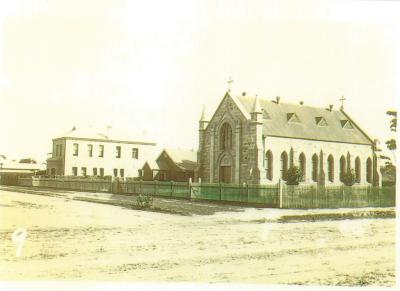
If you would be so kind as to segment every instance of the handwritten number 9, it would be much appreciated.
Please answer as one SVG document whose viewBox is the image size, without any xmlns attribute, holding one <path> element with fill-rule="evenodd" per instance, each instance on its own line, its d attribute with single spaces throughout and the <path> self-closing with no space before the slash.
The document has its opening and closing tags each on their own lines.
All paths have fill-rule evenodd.
<svg viewBox="0 0 400 291">
<path fill-rule="evenodd" d="M 22 253 L 22 249 L 26 239 L 27 235 L 27 231 L 24 229 L 16 229 L 12 235 L 12 240 L 15 245 L 17 245 L 17 249 L 16 254 L 17 257 L 20 257 Z"/>
</svg>

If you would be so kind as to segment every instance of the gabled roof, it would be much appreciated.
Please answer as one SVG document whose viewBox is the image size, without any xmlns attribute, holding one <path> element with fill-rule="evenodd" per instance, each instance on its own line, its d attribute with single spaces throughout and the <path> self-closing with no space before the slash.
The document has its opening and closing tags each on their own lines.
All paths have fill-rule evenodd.
<svg viewBox="0 0 400 291">
<path fill-rule="evenodd" d="M 197 152 L 193 150 L 172 149 L 166 149 L 164 150 L 177 166 L 184 170 L 193 170 L 196 168 L 197 164 Z"/>
<path fill-rule="evenodd" d="M 176 166 L 183 170 L 194 170 L 197 166 L 197 152 L 193 150 L 171 149 L 163 149 L 160 154 L 153 159 L 150 159 L 145 162 L 142 169 L 147 162 L 151 169 L 156 170 L 167 170 L 169 169 L 166 163 L 163 162 L 160 158 L 165 154 L 173 161 Z"/>
<path fill-rule="evenodd" d="M 373 141 L 352 121 L 353 129 L 349 130 L 342 127 L 342 120 L 349 120 L 350 118 L 343 111 L 335 110 L 330 111 L 326 109 L 302 105 L 286 103 L 281 102 L 277 103 L 270 100 L 259 98 L 260 107 L 268 112 L 270 119 L 263 119 L 263 134 L 267 136 L 285 137 L 292 138 L 306 139 L 348 143 L 373 145 Z M 247 112 L 251 112 L 255 98 L 250 96 L 240 96 L 236 99 L 240 102 Z M 316 123 L 316 116 L 325 119 L 327 126 L 318 126 Z M 288 115 L 294 113 L 301 122 L 288 122 Z M 292 114 L 289 118 L 293 118 Z"/>
</svg>

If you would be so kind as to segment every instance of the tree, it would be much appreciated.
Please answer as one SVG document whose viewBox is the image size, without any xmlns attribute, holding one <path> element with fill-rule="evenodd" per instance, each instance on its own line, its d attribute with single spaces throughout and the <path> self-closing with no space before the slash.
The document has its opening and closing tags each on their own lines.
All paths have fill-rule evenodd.
<svg viewBox="0 0 400 291">
<path fill-rule="evenodd" d="M 391 121 L 390 122 L 390 130 L 396 132 L 397 128 L 397 111 L 391 110 L 387 111 L 386 114 L 392 117 Z"/>
<path fill-rule="evenodd" d="M 392 186 L 396 184 L 396 167 L 392 164 L 390 162 L 386 162 L 385 164 L 386 165 L 381 167 L 382 181 L 382 185 L 385 186 Z"/>
<path fill-rule="evenodd" d="M 354 169 L 352 169 L 343 174 L 343 178 L 342 182 L 347 186 L 351 186 L 355 183 L 356 177 Z"/>
<path fill-rule="evenodd" d="M 390 130 L 394 132 L 398 131 L 397 130 L 397 111 L 391 110 L 390 110 L 385 113 L 393 118 L 391 119 L 390 123 Z M 396 141 L 395 139 L 391 139 L 385 142 L 388 149 L 392 152 L 394 160 L 395 164 L 396 162 L 395 152 L 397 147 L 396 145 Z"/>
<path fill-rule="evenodd" d="M 301 180 L 302 182 L 303 177 L 303 173 L 301 169 L 300 168 L 296 166 L 291 166 L 287 171 L 286 175 L 287 181 L 287 185 L 298 185 Z"/>
</svg>

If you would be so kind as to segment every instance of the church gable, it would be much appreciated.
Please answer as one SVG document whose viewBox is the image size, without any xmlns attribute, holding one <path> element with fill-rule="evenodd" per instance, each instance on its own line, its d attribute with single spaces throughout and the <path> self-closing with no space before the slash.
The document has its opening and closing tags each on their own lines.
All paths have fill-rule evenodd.
<svg viewBox="0 0 400 291">
<path fill-rule="evenodd" d="M 237 99 L 233 97 L 227 92 L 211 118 L 209 125 L 216 127 L 221 126 L 221 121 L 225 119 L 231 121 L 231 122 L 239 120 L 242 121 L 250 119 L 250 115 L 246 111 L 241 103 Z"/>
</svg>

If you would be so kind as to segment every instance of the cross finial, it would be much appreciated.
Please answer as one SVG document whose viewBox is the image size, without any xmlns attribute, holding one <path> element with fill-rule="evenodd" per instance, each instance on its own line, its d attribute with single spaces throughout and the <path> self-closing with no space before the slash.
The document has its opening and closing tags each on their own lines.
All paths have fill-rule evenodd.
<svg viewBox="0 0 400 291">
<path fill-rule="evenodd" d="M 341 101 L 341 108 L 339 109 L 343 110 L 344 108 L 344 101 L 347 99 L 343 97 L 345 96 L 343 96 L 338 100 Z"/>
<path fill-rule="evenodd" d="M 230 76 L 228 82 L 227 80 L 228 88 L 228 92 L 231 92 L 231 83 L 233 83 L 233 81 L 231 77 Z"/>
</svg>

